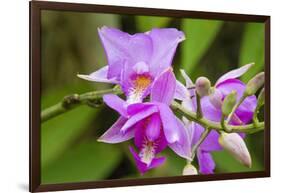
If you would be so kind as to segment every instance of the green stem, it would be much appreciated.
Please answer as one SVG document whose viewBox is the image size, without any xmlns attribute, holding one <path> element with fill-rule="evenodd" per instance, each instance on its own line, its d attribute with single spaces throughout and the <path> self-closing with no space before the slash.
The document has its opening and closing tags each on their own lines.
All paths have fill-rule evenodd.
<svg viewBox="0 0 281 193">
<path fill-rule="evenodd" d="M 100 102 L 104 94 L 110 94 L 108 93 L 117 94 L 122 94 L 122 93 L 119 87 L 113 87 L 115 88 L 99 91 L 94 91 L 85 93 L 80 95 L 76 94 L 69 95 L 65 97 L 58 103 L 48 108 L 44 109 L 41 113 L 41 121 L 43 122 L 48 120 L 72 109 L 83 104 L 86 104 L 91 106 L 95 105 Z"/>
<path fill-rule="evenodd" d="M 110 93 L 119 95 L 123 93 L 122 92 L 119 87 L 114 87 L 113 89 L 109 89 L 100 91 L 94 91 L 85 93 L 80 95 L 76 94 L 70 95 L 65 97 L 58 103 L 46 109 L 41 112 L 41 121 L 43 122 L 68 111 L 74 108 L 83 104 L 92 106 L 96 106 L 97 102 L 99 103 L 102 98 L 104 94 L 108 94 Z M 178 103 L 174 101 L 171 103 L 171 107 L 175 110 L 179 110 L 186 118 L 199 124 L 205 128 L 213 129 L 219 131 L 223 131 L 224 129 L 220 122 L 215 122 L 207 119 L 203 117 L 199 118 L 197 117 L 197 113 L 187 110 Z M 254 133 L 260 131 L 264 129 L 264 122 L 258 122 L 254 124 L 240 125 L 225 125 L 231 132 L 235 132 Z"/>
<path fill-rule="evenodd" d="M 178 110 L 188 119 L 197 123 L 206 128 L 215 129 L 213 130 L 222 131 L 223 129 L 223 128 L 220 123 L 221 122 L 215 122 L 207 119 L 203 117 L 201 119 L 197 119 L 196 113 L 195 113 L 191 111 L 187 110 L 178 103 L 174 101 L 173 101 L 171 105 L 173 109 Z M 260 131 L 264 129 L 264 122 L 260 122 L 255 125 L 254 124 L 240 125 L 229 125 L 225 126 L 227 127 L 232 131 L 230 132 L 235 132 L 254 133 Z"/>
<path fill-rule="evenodd" d="M 226 130 L 225 121 L 225 116 L 226 115 L 222 114 L 220 123 L 223 129 Z"/>
<path fill-rule="evenodd" d="M 253 122 L 254 124 L 258 124 L 259 122 L 258 116 L 260 109 L 263 105 L 259 105 L 259 102 L 254 112 L 253 118 Z"/>
</svg>

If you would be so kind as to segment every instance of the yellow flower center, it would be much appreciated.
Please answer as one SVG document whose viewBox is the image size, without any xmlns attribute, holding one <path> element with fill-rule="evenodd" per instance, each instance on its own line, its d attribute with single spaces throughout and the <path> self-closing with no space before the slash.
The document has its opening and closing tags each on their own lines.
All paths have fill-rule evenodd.
<svg viewBox="0 0 281 193">
<path fill-rule="evenodd" d="M 146 89 L 151 83 L 152 80 L 151 80 L 150 76 L 146 75 L 138 75 L 134 81 L 135 89 L 138 91 L 142 91 Z"/>
</svg>

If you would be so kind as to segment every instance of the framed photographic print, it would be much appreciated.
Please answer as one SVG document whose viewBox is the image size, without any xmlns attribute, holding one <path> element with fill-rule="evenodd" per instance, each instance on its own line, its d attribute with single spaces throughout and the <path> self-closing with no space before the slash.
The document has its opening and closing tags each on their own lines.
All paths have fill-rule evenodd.
<svg viewBox="0 0 281 193">
<path fill-rule="evenodd" d="M 30 192 L 140 185 L 264 177 L 270 177 L 270 16 L 142 8 L 50 2 L 30 1 Z"/>
</svg>

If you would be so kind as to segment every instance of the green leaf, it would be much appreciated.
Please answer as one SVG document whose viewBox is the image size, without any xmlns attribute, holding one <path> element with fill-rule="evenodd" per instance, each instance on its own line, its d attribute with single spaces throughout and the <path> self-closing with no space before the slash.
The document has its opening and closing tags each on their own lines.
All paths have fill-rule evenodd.
<svg viewBox="0 0 281 193">
<path fill-rule="evenodd" d="M 265 53 L 264 46 L 264 40 L 265 42 L 264 36 L 265 36 L 264 32 L 265 28 L 264 24 L 260 23 L 247 23 L 245 27 L 244 35 L 243 36 L 240 50 L 240 54 L 239 65 L 242 66 L 246 64 L 254 62 L 255 64 L 248 72 L 241 77 L 242 80 L 246 82 L 256 74 L 264 69 L 264 51 Z"/>
<path fill-rule="evenodd" d="M 83 133 L 87 128 L 91 121 L 94 117 L 97 110 L 86 106 L 81 106 L 54 118 L 47 121 L 41 124 L 41 162 L 42 166 L 44 166 L 56 159 L 65 149 L 71 145 L 73 141 Z M 66 88 L 60 89 L 56 89 L 47 91 L 42 97 L 42 109 L 53 105 L 59 101 L 68 94 L 74 92 Z"/>
<path fill-rule="evenodd" d="M 182 23 L 182 29 L 186 35 L 186 39 L 182 44 L 182 54 L 181 52 L 182 60 L 182 67 L 190 74 L 192 74 L 195 69 L 199 64 L 200 60 L 202 57 L 206 52 L 212 43 L 216 36 L 223 23 L 222 21 L 213 20 L 191 19 L 184 19 Z"/>
<path fill-rule="evenodd" d="M 145 16 L 136 16 L 136 23 L 138 30 L 143 32 L 148 31 L 149 31 L 153 28 L 157 28 L 166 27 L 169 22 L 172 19 L 168 17 L 163 17 Z"/>
<path fill-rule="evenodd" d="M 65 153 L 61 154 L 59 158 L 46 167 L 42 167 L 42 183 L 46 184 L 76 182 L 100 180 L 106 179 L 111 173 L 118 165 L 121 161 L 122 155 L 121 151 L 115 146 L 111 144 L 106 144 L 97 142 L 93 139 L 94 140 L 86 140 L 80 143 L 75 145 L 67 151 Z"/>
</svg>

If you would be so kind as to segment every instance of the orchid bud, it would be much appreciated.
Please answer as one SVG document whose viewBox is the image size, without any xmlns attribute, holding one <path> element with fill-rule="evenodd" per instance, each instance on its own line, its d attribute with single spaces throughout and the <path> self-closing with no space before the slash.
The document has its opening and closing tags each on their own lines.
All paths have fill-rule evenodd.
<svg viewBox="0 0 281 193">
<path fill-rule="evenodd" d="M 210 90 L 209 99 L 211 104 L 215 107 L 219 109 L 221 108 L 222 104 L 223 95 L 222 95 L 221 91 L 217 90 L 219 89 L 211 88 Z"/>
<path fill-rule="evenodd" d="M 198 174 L 197 170 L 192 164 L 188 163 L 184 168 L 182 174 L 183 175 L 197 175 Z"/>
<path fill-rule="evenodd" d="M 241 163 L 246 166 L 250 168 L 251 166 L 251 157 L 249 152 L 247 148 L 245 143 L 240 135 L 236 133 L 227 133 L 223 132 L 220 136 L 219 138 L 219 142 L 222 147 L 232 155 Z"/>
<path fill-rule="evenodd" d="M 249 96 L 254 95 L 257 91 L 259 89 L 263 86 L 265 77 L 264 76 L 264 72 L 261 72 L 255 76 L 247 83 L 246 88 L 244 92 L 245 97 L 246 96 Z"/>
<path fill-rule="evenodd" d="M 260 92 L 258 96 L 257 107 L 262 107 L 260 106 L 264 105 L 265 96 L 264 89 L 265 91 L 264 87 Z"/>
<path fill-rule="evenodd" d="M 230 114 L 236 103 L 237 96 L 237 92 L 236 91 L 232 91 L 231 93 L 226 96 L 223 102 L 222 107 L 222 109 L 221 107 L 223 115 L 228 116 Z"/>
<path fill-rule="evenodd" d="M 197 79 L 195 83 L 196 91 L 200 97 L 206 96 L 209 95 L 209 91 L 211 86 L 210 80 L 205 77 L 201 77 L 197 78 Z"/>
</svg>

